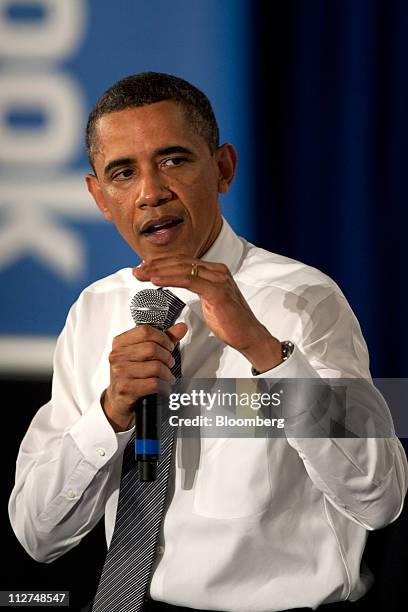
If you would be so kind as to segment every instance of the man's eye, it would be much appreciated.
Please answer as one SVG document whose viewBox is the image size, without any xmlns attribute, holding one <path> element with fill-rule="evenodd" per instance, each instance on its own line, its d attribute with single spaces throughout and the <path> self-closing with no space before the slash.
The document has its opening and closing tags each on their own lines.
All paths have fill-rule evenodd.
<svg viewBox="0 0 408 612">
<path fill-rule="evenodd" d="M 187 161 L 185 157 L 172 157 L 174 158 L 169 158 L 162 161 L 160 165 L 163 167 L 173 167 L 182 165 L 185 161 Z"/>
<path fill-rule="evenodd" d="M 133 175 L 133 170 L 129 168 L 127 169 L 125 169 L 118 172 L 113 175 L 113 180 L 125 180 L 129 178 Z"/>
</svg>

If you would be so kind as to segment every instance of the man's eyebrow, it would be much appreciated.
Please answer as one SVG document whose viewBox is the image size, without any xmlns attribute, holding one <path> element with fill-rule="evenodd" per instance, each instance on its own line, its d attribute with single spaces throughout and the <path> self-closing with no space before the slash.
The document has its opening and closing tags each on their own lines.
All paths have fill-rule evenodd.
<svg viewBox="0 0 408 612">
<path fill-rule="evenodd" d="M 180 153 L 184 154 L 193 155 L 193 151 L 185 147 L 178 145 L 174 145 L 176 146 L 170 146 L 158 149 L 155 151 L 155 155 L 167 155 L 176 153 Z"/>
<path fill-rule="evenodd" d="M 133 164 L 135 161 L 133 158 L 129 157 L 122 157 L 124 158 L 119 158 L 111 160 L 106 166 L 104 169 L 104 176 L 106 177 L 112 169 L 113 169 L 120 166 Z"/>
</svg>

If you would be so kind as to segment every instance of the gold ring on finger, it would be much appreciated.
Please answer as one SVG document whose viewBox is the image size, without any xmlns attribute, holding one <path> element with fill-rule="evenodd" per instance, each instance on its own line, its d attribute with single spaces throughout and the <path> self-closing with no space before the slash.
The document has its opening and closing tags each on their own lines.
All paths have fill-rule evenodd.
<svg viewBox="0 0 408 612">
<path fill-rule="evenodd" d="M 191 275 L 195 277 L 199 276 L 198 275 L 198 264 L 194 262 L 191 265 Z"/>
</svg>

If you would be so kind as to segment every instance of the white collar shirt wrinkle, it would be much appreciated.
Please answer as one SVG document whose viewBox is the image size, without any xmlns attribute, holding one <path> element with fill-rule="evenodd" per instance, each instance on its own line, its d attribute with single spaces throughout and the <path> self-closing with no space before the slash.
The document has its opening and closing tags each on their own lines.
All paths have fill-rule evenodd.
<svg viewBox="0 0 408 612">
<path fill-rule="evenodd" d="M 327 602 L 359 598 L 368 588 L 368 577 L 360 572 L 360 561 L 368 530 L 387 524 L 399 515 L 407 486 L 407 466 L 404 451 L 396 438 L 359 440 L 335 439 L 289 439 L 178 438 L 171 489 L 149 593 L 154 599 L 192 608 L 236 612 L 272 612 L 293 607 L 314 607 Z M 53 397 L 35 417 L 23 441 L 18 459 L 16 481 L 9 505 L 10 518 L 19 540 L 36 560 L 53 560 L 77 544 L 105 512 L 107 542 L 112 538 L 118 498 L 122 454 L 131 432 L 114 434 L 100 406 L 100 395 L 109 382 L 109 354 L 113 337 L 133 327 L 128 303 L 138 290 L 153 285 L 138 282 L 127 268 L 89 286 L 72 308 L 55 350 Z M 227 264 L 254 313 L 275 337 L 296 343 L 294 354 L 285 362 L 265 374 L 264 378 L 369 377 L 367 349 L 357 321 L 336 284 L 316 269 L 263 250 L 238 237 L 224 220 L 222 231 L 203 259 Z M 251 366 L 241 354 L 220 342 L 204 323 L 198 296 L 184 289 L 170 288 L 187 306 L 180 317 L 190 329 L 181 342 L 183 375 L 189 378 L 251 378 Z"/>
</svg>

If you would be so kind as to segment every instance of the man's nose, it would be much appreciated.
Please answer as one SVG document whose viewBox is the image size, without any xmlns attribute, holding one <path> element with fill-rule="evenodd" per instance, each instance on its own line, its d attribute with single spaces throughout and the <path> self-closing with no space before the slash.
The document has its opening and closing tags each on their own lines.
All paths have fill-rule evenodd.
<svg viewBox="0 0 408 612">
<path fill-rule="evenodd" d="M 165 185 L 164 178 L 158 169 L 150 169 L 142 171 L 139 178 L 139 189 L 136 200 L 136 205 L 141 208 L 148 206 L 157 206 L 170 200 L 172 196 L 170 189 Z"/>
</svg>

